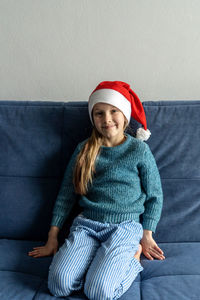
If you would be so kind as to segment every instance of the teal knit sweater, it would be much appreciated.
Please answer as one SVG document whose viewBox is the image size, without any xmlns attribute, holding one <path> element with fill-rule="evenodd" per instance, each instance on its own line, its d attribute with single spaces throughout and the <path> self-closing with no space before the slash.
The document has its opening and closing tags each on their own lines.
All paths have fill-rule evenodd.
<svg viewBox="0 0 200 300">
<path fill-rule="evenodd" d="M 159 172 L 154 158 L 147 144 L 127 134 L 127 137 L 124 143 L 114 147 L 109 147 L 101 146 L 100 152 L 97 158 L 95 168 L 96 170 L 92 185 L 89 185 L 87 196 L 79 196 L 79 204 L 82 209 L 82 214 L 87 218 L 101 222 L 118 223 L 129 220 L 133 220 L 137 222 L 142 222 L 143 228 L 155 232 L 157 224 L 160 218 L 162 208 L 163 196 Z M 73 169 L 78 154 L 85 141 L 77 146 L 67 166 L 62 183 L 54 208 L 52 221 L 51 225 L 61 228 L 73 207 L 77 198 L 74 191 L 73 182 Z"/>
</svg>

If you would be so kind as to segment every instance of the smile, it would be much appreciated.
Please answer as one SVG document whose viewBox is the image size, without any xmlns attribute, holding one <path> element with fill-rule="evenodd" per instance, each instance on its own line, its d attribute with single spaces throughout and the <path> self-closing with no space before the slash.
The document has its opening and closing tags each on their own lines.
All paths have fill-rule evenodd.
<svg viewBox="0 0 200 300">
<path fill-rule="evenodd" d="M 117 125 L 109 125 L 111 126 L 107 126 L 101 127 L 104 129 L 111 129 Z"/>
</svg>

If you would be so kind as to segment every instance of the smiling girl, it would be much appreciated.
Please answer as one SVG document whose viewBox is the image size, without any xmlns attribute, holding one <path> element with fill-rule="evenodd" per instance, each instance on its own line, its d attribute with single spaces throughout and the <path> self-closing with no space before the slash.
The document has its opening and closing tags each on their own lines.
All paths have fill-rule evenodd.
<svg viewBox="0 0 200 300">
<path fill-rule="evenodd" d="M 58 297 L 65 297 L 78 290 L 83 288 L 86 295 L 89 299 L 99 300 L 106 299 L 117 299 L 128 290 L 138 274 L 143 269 L 140 263 L 140 256 L 142 251 L 148 259 L 164 259 L 163 252 L 158 246 L 152 237 L 152 232 L 155 232 L 161 214 L 163 197 L 159 172 L 154 158 L 147 144 L 142 141 L 138 134 L 135 138 L 124 132 L 132 116 L 145 127 L 139 130 L 147 137 L 150 133 L 147 128 L 145 114 L 140 100 L 127 83 L 119 81 L 104 81 L 97 86 L 90 96 L 88 106 L 89 114 L 93 127 L 92 135 L 77 146 L 66 169 L 61 188 L 57 198 L 53 212 L 53 217 L 47 243 L 44 247 L 36 248 L 28 254 L 34 257 L 45 256 L 55 254 L 49 272 L 48 285 L 52 294 Z M 58 234 L 75 203 L 77 193 L 79 197 L 79 204 L 82 209 L 82 213 L 74 219 L 69 236 L 57 253 L 58 244 L 57 239 Z"/>
</svg>

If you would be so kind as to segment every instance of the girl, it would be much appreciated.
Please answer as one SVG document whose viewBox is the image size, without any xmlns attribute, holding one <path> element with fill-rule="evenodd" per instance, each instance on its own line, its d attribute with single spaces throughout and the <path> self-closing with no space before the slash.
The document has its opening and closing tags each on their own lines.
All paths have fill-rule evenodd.
<svg viewBox="0 0 200 300">
<path fill-rule="evenodd" d="M 160 178 L 155 160 L 147 144 L 140 140 L 142 131 L 143 139 L 147 139 L 150 134 L 146 124 L 146 119 L 143 107 L 139 99 L 127 83 L 119 81 L 104 81 L 99 84 L 90 96 L 88 108 L 91 121 L 93 125 L 93 131 L 91 137 L 79 144 L 75 150 L 66 169 L 61 188 L 55 204 L 48 240 L 45 246 L 36 248 L 28 254 L 32 257 L 39 257 L 55 254 L 49 270 L 48 285 L 49 289 L 53 295 L 63 297 L 68 296 L 74 291 L 84 288 L 85 295 L 90 299 L 98 300 L 107 299 L 118 299 L 131 285 L 136 277 L 143 269 L 140 263 L 140 256 L 142 251 L 148 259 L 164 259 L 163 251 L 157 245 L 152 236 L 160 218 L 163 198 Z M 57 253 L 58 245 L 57 237 L 59 231 L 75 203 L 77 193 L 79 197 L 79 204 L 82 209 L 82 213 L 74 219 L 68 238 Z M 143 125 L 144 129 L 140 128 L 137 139 L 124 132 L 129 123 L 131 116 Z"/>
</svg>

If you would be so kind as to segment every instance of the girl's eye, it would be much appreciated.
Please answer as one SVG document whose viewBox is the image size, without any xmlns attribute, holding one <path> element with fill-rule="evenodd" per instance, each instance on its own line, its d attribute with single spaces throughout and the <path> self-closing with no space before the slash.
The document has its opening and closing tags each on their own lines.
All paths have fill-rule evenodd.
<svg viewBox="0 0 200 300">
<path fill-rule="evenodd" d="M 117 110 L 115 109 L 113 109 L 112 112 L 113 113 L 117 112 Z"/>
<path fill-rule="evenodd" d="M 98 116 L 102 115 L 102 112 L 96 112 L 95 115 Z"/>
</svg>

